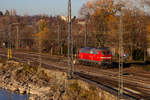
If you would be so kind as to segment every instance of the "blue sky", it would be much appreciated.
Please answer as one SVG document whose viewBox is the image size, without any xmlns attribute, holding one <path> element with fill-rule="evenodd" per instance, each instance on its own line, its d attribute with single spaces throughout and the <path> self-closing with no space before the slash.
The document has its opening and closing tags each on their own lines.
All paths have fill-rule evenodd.
<svg viewBox="0 0 150 100">
<path fill-rule="evenodd" d="M 68 0 L 0 0 L 0 10 L 5 11 L 6 9 L 10 10 L 11 9 L 16 9 L 17 13 L 17 14 L 22 15 L 26 14 L 31 15 L 39 14 L 56 15 L 58 14 L 63 15 L 67 15 L 67 5 Z M 79 10 L 82 5 L 82 4 L 86 2 L 86 0 L 72 0 L 72 15 L 76 15 L 77 16 L 79 12 Z"/>
</svg>

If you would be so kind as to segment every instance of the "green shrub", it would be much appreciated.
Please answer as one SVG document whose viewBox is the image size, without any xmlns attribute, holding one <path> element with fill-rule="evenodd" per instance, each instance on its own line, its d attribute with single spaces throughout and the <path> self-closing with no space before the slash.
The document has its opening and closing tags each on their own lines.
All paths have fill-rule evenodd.
<svg viewBox="0 0 150 100">
<path fill-rule="evenodd" d="M 31 74 L 35 74 L 37 71 L 37 67 L 27 65 L 26 63 L 23 67 L 23 71 L 27 72 Z"/>
<path fill-rule="evenodd" d="M 38 74 L 38 78 L 44 80 L 48 82 L 50 78 L 48 76 L 42 69 Z"/>
<path fill-rule="evenodd" d="M 89 94 L 86 92 L 87 93 L 82 93 L 81 96 L 82 99 L 87 100 Z"/>
<path fill-rule="evenodd" d="M 137 49 L 133 51 L 133 59 L 136 60 L 144 60 L 144 51 L 140 49 Z"/>
<path fill-rule="evenodd" d="M 150 65 L 148 66 L 149 65 L 145 66 L 143 68 L 145 69 L 143 70 L 150 71 Z"/>
<path fill-rule="evenodd" d="M 81 88 L 77 82 L 75 82 L 69 85 L 69 89 L 73 90 L 74 91 L 80 91 Z"/>
<path fill-rule="evenodd" d="M 0 58 L 0 63 L 1 63 L 5 64 L 7 61 L 7 59 L 5 58 Z"/>
</svg>

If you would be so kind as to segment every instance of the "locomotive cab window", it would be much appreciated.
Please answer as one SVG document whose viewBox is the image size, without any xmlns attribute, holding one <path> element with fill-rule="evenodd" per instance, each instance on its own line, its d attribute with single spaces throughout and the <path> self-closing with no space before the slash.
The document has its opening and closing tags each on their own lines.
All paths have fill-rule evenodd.
<svg viewBox="0 0 150 100">
<path fill-rule="evenodd" d="M 95 51 L 95 54 L 99 54 L 99 51 Z"/>
<path fill-rule="evenodd" d="M 112 53 L 109 51 L 106 52 L 108 56 L 109 55 Z"/>
<path fill-rule="evenodd" d="M 101 54 L 104 55 L 105 55 L 105 51 L 102 51 Z"/>
<path fill-rule="evenodd" d="M 82 49 L 81 48 L 80 53 L 83 53 L 85 51 Z"/>
</svg>

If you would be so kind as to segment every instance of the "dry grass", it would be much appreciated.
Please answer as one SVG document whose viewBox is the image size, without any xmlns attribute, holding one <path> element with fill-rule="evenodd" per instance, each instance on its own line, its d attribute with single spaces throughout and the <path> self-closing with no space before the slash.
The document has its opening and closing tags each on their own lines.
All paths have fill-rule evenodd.
<svg viewBox="0 0 150 100">
<path fill-rule="evenodd" d="M 146 71 L 150 71 L 150 65 L 146 65 L 148 66 L 145 66 L 142 68 Z"/>
</svg>

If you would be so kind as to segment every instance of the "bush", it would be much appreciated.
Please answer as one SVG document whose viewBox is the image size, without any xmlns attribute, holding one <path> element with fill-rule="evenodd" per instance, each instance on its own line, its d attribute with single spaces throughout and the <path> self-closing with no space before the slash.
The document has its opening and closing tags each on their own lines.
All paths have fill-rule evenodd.
<svg viewBox="0 0 150 100">
<path fill-rule="evenodd" d="M 38 78 L 47 82 L 50 80 L 50 79 L 46 73 L 42 70 L 38 73 Z"/>
<path fill-rule="evenodd" d="M 133 54 L 133 59 L 136 60 L 144 60 L 144 51 L 140 49 L 136 49 L 135 51 L 134 49 L 132 56 Z"/>
<path fill-rule="evenodd" d="M 26 64 L 25 66 L 24 64 L 23 71 L 33 74 L 35 74 L 37 71 L 37 67 L 30 66 Z"/>
<path fill-rule="evenodd" d="M 150 65 L 148 66 L 149 65 L 145 66 L 143 68 L 145 69 L 143 70 L 150 71 Z"/>
<path fill-rule="evenodd" d="M 69 87 L 71 90 L 79 92 L 81 88 L 77 82 L 70 84 Z"/>
</svg>

